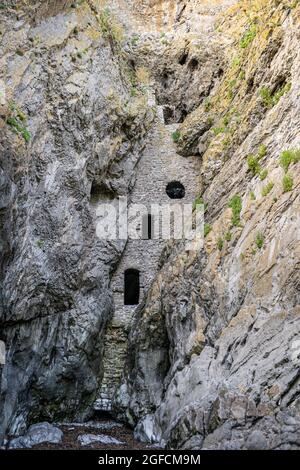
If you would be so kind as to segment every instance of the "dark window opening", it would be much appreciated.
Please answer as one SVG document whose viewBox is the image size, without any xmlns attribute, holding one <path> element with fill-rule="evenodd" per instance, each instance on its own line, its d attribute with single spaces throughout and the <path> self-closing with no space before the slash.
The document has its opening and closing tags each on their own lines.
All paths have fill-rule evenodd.
<svg viewBox="0 0 300 470">
<path fill-rule="evenodd" d="M 169 182 L 166 188 L 166 192 L 170 199 L 181 199 L 185 197 L 185 189 L 182 183 L 181 183 L 177 181 Z"/>
<path fill-rule="evenodd" d="M 96 203 L 102 200 L 110 200 L 114 199 L 115 195 L 113 191 L 106 187 L 102 184 L 94 180 L 92 183 L 91 187 L 90 198 L 91 203 Z"/>
<path fill-rule="evenodd" d="M 175 111 L 175 107 L 165 106 L 164 106 L 163 110 L 164 120 L 165 124 L 171 124 L 175 122 L 176 122 Z"/>
<path fill-rule="evenodd" d="M 187 61 L 188 57 L 188 54 L 186 53 L 184 53 L 179 59 L 178 63 L 181 65 L 185 65 Z"/>
<path fill-rule="evenodd" d="M 138 305 L 139 303 L 140 291 L 140 274 L 138 270 L 134 269 L 128 269 L 125 271 L 124 278 L 124 304 L 127 305 Z"/>
<path fill-rule="evenodd" d="M 194 58 L 189 62 L 188 66 L 191 71 L 195 71 L 198 68 L 199 64 L 198 60 Z"/>
<path fill-rule="evenodd" d="M 129 63 L 131 68 L 135 71 L 136 69 L 136 65 L 134 60 L 130 60 Z"/>
<path fill-rule="evenodd" d="M 185 110 L 187 109 L 182 109 L 181 112 L 181 117 L 179 121 L 181 123 L 184 121 L 188 114 L 189 113 Z"/>
<path fill-rule="evenodd" d="M 143 239 L 152 239 L 154 236 L 154 229 L 153 218 L 151 214 L 148 214 L 143 217 L 142 232 Z"/>
</svg>

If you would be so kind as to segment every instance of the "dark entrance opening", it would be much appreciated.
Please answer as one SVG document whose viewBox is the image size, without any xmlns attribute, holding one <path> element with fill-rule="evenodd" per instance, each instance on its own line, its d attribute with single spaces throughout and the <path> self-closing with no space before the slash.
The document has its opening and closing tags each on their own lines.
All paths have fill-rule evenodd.
<svg viewBox="0 0 300 470">
<path fill-rule="evenodd" d="M 181 199 L 185 197 L 185 189 L 182 183 L 181 183 L 177 181 L 169 182 L 166 188 L 166 192 L 170 199 Z"/>
<path fill-rule="evenodd" d="M 139 303 L 140 291 L 140 274 L 138 270 L 134 269 L 128 269 L 125 271 L 124 278 L 124 304 L 127 305 L 138 305 Z"/>
<path fill-rule="evenodd" d="M 153 218 L 151 214 L 148 214 L 143 217 L 142 230 L 142 238 L 145 240 L 149 240 L 153 238 L 154 236 L 154 231 Z"/>
</svg>

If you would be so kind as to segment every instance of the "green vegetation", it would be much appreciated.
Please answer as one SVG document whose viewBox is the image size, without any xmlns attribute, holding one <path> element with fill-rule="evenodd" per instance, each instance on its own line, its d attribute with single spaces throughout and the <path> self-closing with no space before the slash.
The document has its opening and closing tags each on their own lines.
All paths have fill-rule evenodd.
<svg viewBox="0 0 300 470">
<path fill-rule="evenodd" d="M 131 44 L 134 48 L 137 44 L 139 39 L 139 36 L 135 34 L 131 39 Z"/>
<path fill-rule="evenodd" d="M 40 248 L 42 248 L 44 245 L 44 241 L 42 240 L 37 240 L 36 245 Z"/>
<path fill-rule="evenodd" d="M 204 225 L 204 237 L 208 237 L 206 236 L 211 232 L 212 228 L 210 224 L 206 223 Z"/>
<path fill-rule="evenodd" d="M 239 226 L 240 222 L 240 215 L 242 208 L 242 200 L 240 196 L 238 195 L 236 195 L 232 197 L 229 202 L 229 206 L 232 210 L 232 225 L 235 226 Z"/>
<path fill-rule="evenodd" d="M 252 190 L 250 193 L 250 196 L 251 200 L 254 200 L 252 201 L 256 200 L 256 197 L 254 192 Z"/>
<path fill-rule="evenodd" d="M 230 242 L 232 238 L 232 234 L 229 230 L 228 232 L 226 232 L 224 237 L 227 242 Z"/>
<path fill-rule="evenodd" d="M 244 70 L 241 70 L 238 76 L 238 79 L 241 81 L 245 80 L 246 74 Z"/>
<path fill-rule="evenodd" d="M 281 153 L 279 160 L 280 160 L 280 164 L 285 171 L 286 173 L 293 162 L 294 164 L 300 161 L 300 149 L 295 149 L 293 150 L 286 150 Z"/>
<path fill-rule="evenodd" d="M 274 183 L 273 182 L 269 182 L 266 186 L 264 186 L 261 193 L 263 197 L 267 196 L 270 193 L 274 186 Z"/>
<path fill-rule="evenodd" d="M 26 127 L 26 116 L 22 110 L 13 102 L 9 102 L 9 115 L 6 121 L 8 125 L 12 128 L 13 132 L 22 136 L 26 142 L 30 142 L 31 136 L 27 128 Z"/>
<path fill-rule="evenodd" d="M 223 123 L 226 128 L 229 124 L 230 120 L 230 119 L 228 115 L 226 115 L 223 119 Z"/>
<path fill-rule="evenodd" d="M 224 149 L 226 149 L 230 146 L 232 139 L 230 136 L 228 136 L 223 140 L 222 144 Z"/>
<path fill-rule="evenodd" d="M 193 203 L 193 210 L 195 210 L 198 204 L 199 205 L 203 205 L 204 203 L 203 198 L 200 196 L 196 197 L 196 198 Z"/>
<path fill-rule="evenodd" d="M 251 171 L 253 176 L 260 174 L 261 179 L 264 179 L 267 175 L 267 170 L 261 170 L 261 166 L 259 162 L 267 153 L 267 148 L 265 145 L 261 145 L 256 156 L 254 155 L 249 155 L 247 159 L 248 167 L 250 171 Z"/>
<path fill-rule="evenodd" d="M 283 189 L 284 193 L 287 192 L 291 191 L 293 188 L 293 178 L 289 175 L 285 174 L 282 181 Z"/>
<path fill-rule="evenodd" d="M 261 249 L 263 247 L 265 238 L 264 237 L 262 233 L 260 232 L 259 231 L 256 235 L 255 239 L 255 243 L 258 248 Z"/>
<path fill-rule="evenodd" d="M 220 126 L 222 127 L 215 127 L 212 129 L 215 136 L 217 136 L 221 134 L 226 132 L 226 127 Z"/>
<path fill-rule="evenodd" d="M 181 135 L 179 130 L 176 130 L 176 131 L 172 133 L 172 138 L 175 143 L 177 143 L 179 140 L 180 139 Z"/>
<path fill-rule="evenodd" d="M 248 167 L 252 174 L 254 176 L 259 174 L 261 170 L 261 167 L 259 163 L 259 158 L 253 155 L 250 155 L 247 159 Z"/>
<path fill-rule="evenodd" d="M 264 155 L 265 157 L 267 153 L 267 149 L 266 144 L 265 146 L 264 144 L 260 146 L 258 152 L 258 158 L 260 159 L 264 157 Z"/>
<path fill-rule="evenodd" d="M 134 87 L 131 87 L 130 94 L 131 97 L 134 97 L 138 95 L 138 91 L 136 87 L 132 86 Z"/>
<path fill-rule="evenodd" d="M 211 108 L 211 102 L 209 98 L 206 98 L 204 101 L 204 108 L 206 112 L 209 112 Z"/>
<path fill-rule="evenodd" d="M 260 179 L 261 181 L 265 180 L 268 174 L 268 171 L 269 170 L 265 169 L 261 171 L 260 174 Z"/>
<path fill-rule="evenodd" d="M 222 251 L 224 244 L 224 242 L 222 238 L 220 236 L 217 241 L 217 246 L 220 252 L 221 251 Z"/>
<path fill-rule="evenodd" d="M 264 104 L 267 108 L 271 108 L 277 104 L 280 101 L 281 97 L 291 89 L 291 83 L 288 83 L 279 88 L 276 92 L 272 94 L 269 88 L 265 87 L 265 86 L 261 88 L 260 93 L 260 95 L 262 99 Z"/>
<path fill-rule="evenodd" d="M 116 44 L 122 42 L 124 36 L 122 26 L 116 22 L 113 16 L 108 8 L 105 8 L 98 16 L 99 25 L 103 36 L 108 39 L 112 42 Z"/>
<path fill-rule="evenodd" d="M 257 29 L 255 25 L 251 25 L 249 29 L 245 32 L 240 41 L 240 48 L 245 49 L 251 44 L 255 37 L 257 33 Z"/>
<path fill-rule="evenodd" d="M 235 57 L 232 62 L 232 67 L 237 67 L 241 64 L 241 60 L 240 57 Z"/>
</svg>

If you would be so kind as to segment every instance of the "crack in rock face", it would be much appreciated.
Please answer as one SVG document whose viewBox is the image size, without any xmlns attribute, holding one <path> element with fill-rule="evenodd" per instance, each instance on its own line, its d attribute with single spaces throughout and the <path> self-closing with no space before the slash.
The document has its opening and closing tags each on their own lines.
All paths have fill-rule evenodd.
<svg viewBox="0 0 300 470">
<path fill-rule="evenodd" d="M 30 447 L 47 441 L 60 444 L 62 431 L 49 423 L 86 423 L 87 433 L 79 436 L 76 445 L 125 444 L 92 431 L 107 429 L 91 425 L 95 409 L 108 410 L 114 418 L 132 426 L 136 439 L 171 449 L 300 449 L 299 354 L 300 329 L 299 284 L 300 91 L 298 46 L 300 5 L 290 0 L 277 1 L 199 0 L 90 0 L 79 2 L 50 0 L 46 2 L 7 1 L 1 10 L 0 89 L 0 446 L 9 437 L 12 448 Z M 180 239 L 163 242 L 152 239 L 151 203 L 171 201 L 205 205 L 204 248 L 188 252 Z M 99 238 L 99 208 L 106 203 L 116 208 L 120 197 L 126 197 L 129 205 L 141 203 L 146 207 L 147 230 L 141 222 L 142 240 L 108 239 Z M 136 295 L 124 295 L 125 272 L 135 273 Z"/>
</svg>

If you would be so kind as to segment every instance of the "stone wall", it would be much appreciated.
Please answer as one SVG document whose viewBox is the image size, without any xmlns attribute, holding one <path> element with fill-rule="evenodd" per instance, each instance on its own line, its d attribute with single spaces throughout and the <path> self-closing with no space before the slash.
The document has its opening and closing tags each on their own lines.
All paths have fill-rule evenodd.
<svg viewBox="0 0 300 470">
<path fill-rule="evenodd" d="M 195 157 L 185 158 L 178 155 L 172 137 L 176 127 L 164 125 L 163 112 L 163 107 L 157 107 L 157 118 L 154 126 L 148 137 L 148 142 L 137 165 L 134 187 L 129 196 L 129 209 L 134 204 L 143 204 L 151 214 L 151 204 L 168 205 L 193 203 L 197 194 L 199 166 L 199 159 Z M 159 269 L 159 261 L 166 241 L 161 239 L 137 240 L 129 239 L 120 261 L 112 276 L 111 285 L 114 302 L 114 312 L 112 320 L 109 324 L 105 339 L 104 366 L 104 375 L 98 399 L 95 406 L 100 409 L 110 409 L 113 396 L 119 383 L 124 369 L 128 338 L 137 306 L 124 306 L 124 274 L 126 270 L 131 268 L 136 269 L 140 272 L 140 303 L 142 303 Z M 167 184 L 173 181 L 179 181 L 185 186 L 185 198 L 178 200 L 171 200 L 166 193 Z M 155 104 L 153 96 L 148 104 Z M 143 236 L 143 229 L 140 225 L 140 236 Z"/>
</svg>

